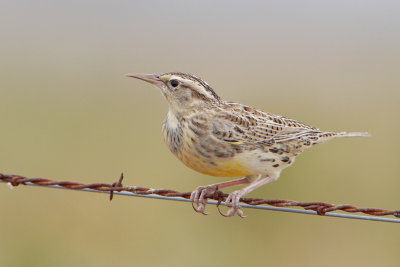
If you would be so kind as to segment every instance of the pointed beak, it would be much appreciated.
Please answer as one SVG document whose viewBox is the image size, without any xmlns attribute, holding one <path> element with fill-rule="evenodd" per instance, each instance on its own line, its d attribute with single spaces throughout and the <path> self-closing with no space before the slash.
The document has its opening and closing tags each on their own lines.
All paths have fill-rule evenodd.
<svg viewBox="0 0 400 267">
<path fill-rule="evenodd" d="M 157 86 L 158 87 L 160 87 L 165 84 L 163 82 L 160 78 L 159 80 L 159 75 L 155 74 L 126 74 L 125 76 L 134 78 L 142 80 Z"/>
</svg>

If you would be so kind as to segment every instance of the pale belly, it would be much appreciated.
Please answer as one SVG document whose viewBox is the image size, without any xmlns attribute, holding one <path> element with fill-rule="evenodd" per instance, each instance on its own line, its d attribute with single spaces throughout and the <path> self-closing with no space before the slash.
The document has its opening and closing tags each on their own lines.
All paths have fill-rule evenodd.
<svg viewBox="0 0 400 267">
<path fill-rule="evenodd" d="M 243 162 L 239 159 L 235 158 L 226 159 L 222 159 L 210 157 L 205 158 L 201 156 L 192 154 L 188 154 L 177 154 L 178 158 L 188 167 L 201 173 L 213 176 L 222 177 L 235 177 L 246 176 L 254 174 L 254 170 L 248 167 L 246 163 L 247 162 Z"/>
<path fill-rule="evenodd" d="M 213 176 L 224 177 L 238 177 L 262 174 L 269 175 L 275 177 L 279 177 L 280 172 L 291 165 L 294 161 L 294 157 L 290 157 L 280 152 L 276 153 L 259 149 L 243 151 L 244 152 L 236 153 L 230 157 L 217 157 L 211 154 L 207 155 L 203 155 L 199 153 L 191 146 L 188 147 L 184 145 L 179 153 L 175 155 L 187 166 L 201 173 Z"/>
</svg>

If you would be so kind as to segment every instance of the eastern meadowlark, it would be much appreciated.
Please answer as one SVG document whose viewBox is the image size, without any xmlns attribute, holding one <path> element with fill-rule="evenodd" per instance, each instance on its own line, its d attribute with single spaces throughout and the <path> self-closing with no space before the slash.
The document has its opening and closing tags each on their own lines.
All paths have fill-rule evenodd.
<svg viewBox="0 0 400 267">
<path fill-rule="evenodd" d="M 215 190 L 242 184 L 248 184 L 247 186 L 230 194 L 225 202 L 231 208 L 224 216 L 243 215 L 239 202 L 240 198 L 259 187 L 278 179 L 282 170 L 293 164 L 295 157 L 313 145 L 338 137 L 369 136 L 364 132 L 325 132 L 292 119 L 260 111 L 256 109 L 242 104 L 224 101 L 216 93 L 205 81 L 192 75 L 178 72 L 172 72 L 163 74 L 131 74 L 127 75 L 150 83 L 158 87 L 169 103 L 169 110 L 166 118 L 162 126 L 162 133 L 165 141 L 171 151 L 175 155 L 187 166 L 204 174 L 222 177 L 245 177 L 240 179 L 199 187 L 192 192 L 191 197 L 196 211 L 205 214 L 206 200 L 205 196 Z"/>
</svg>

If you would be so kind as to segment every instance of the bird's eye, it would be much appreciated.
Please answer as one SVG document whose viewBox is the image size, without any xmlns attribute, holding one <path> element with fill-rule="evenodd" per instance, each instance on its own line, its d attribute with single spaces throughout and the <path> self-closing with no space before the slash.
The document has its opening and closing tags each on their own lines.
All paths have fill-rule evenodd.
<svg viewBox="0 0 400 267">
<path fill-rule="evenodd" d="M 170 81 L 171 86 L 176 87 L 179 85 L 179 81 L 175 79 L 174 79 Z"/>
</svg>

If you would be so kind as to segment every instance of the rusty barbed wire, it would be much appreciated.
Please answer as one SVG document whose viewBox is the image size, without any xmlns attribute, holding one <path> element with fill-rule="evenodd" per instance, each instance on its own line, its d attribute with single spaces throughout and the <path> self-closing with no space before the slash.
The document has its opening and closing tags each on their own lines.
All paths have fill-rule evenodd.
<svg viewBox="0 0 400 267">
<path fill-rule="evenodd" d="M 123 177 L 122 173 L 118 181 L 112 184 L 100 183 L 83 184 L 83 183 L 68 181 L 60 181 L 44 178 L 30 178 L 19 175 L 9 175 L 0 173 L 0 181 L 8 183 L 14 187 L 23 184 L 30 184 L 44 186 L 59 186 L 66 189 L 82 190 L 87 189 L 110 193 L 110 200 L 113 199 L 114 192 L 128 192 L 140 195 L 156 195 L 168 198 L 173 198 L 177 197 L 185 199 L 190 199 L 191 192 L 180 192 L 168 189 L 157 189 L 135 186 L 130 186 L 126 187 L 122 185 Z M 337 205 L 321 202 L 300 202 L 291 200 L 269 199 L 271 200 L 256 198 L 241 198 L 240 202 L 251 206 L 268 205 L 276 207 L 300 207 L 306 210 L 310 210 L 314 211 L 319 215 L 324 215 L 329 212 L 340 211 L 351 213 L 362 213 L 373 216 L 386 216 L 391 215 L 400 218 L 400 210 L 393 210 L 395 211 L 372 208 L 361 208 L 351 205 Z M 215 192 L 209 194 L 205 197 L 209 200 L 213 200 L 217 201 L 217 206 L 224 202 L 228 195 L 218 190 Z M 391 222 L 400 222 L 396 220 Z"/>
</svg>

